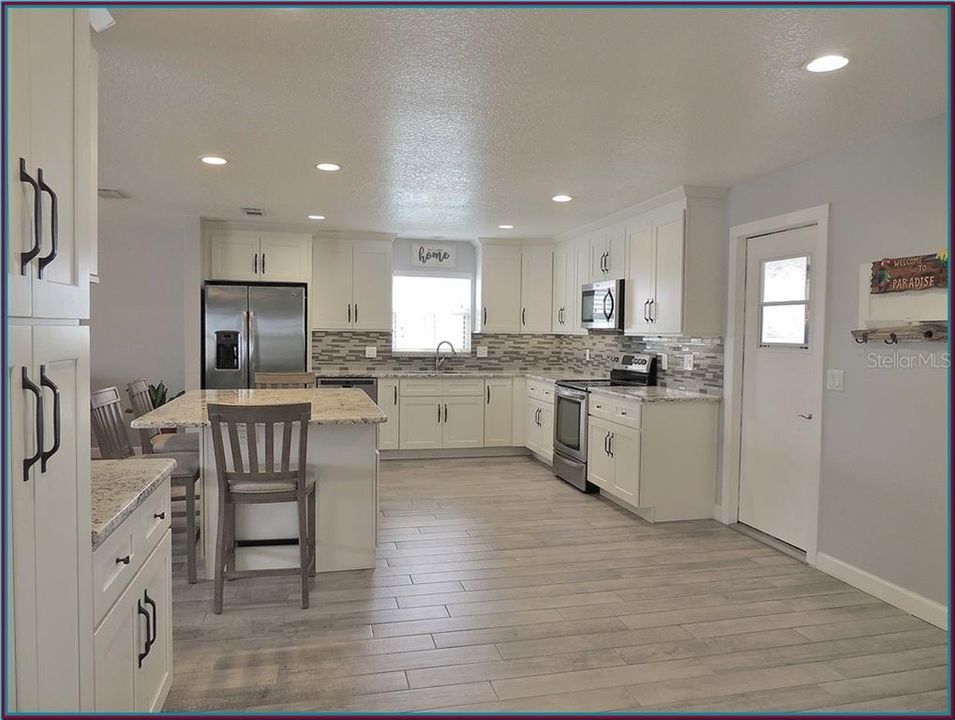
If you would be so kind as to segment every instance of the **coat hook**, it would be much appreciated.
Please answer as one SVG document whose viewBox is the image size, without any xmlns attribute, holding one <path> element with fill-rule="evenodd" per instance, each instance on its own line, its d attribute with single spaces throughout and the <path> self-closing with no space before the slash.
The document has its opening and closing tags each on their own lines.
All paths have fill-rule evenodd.
<svg viewBox="0 0 955 720">
<path fill-rule="evenodd" d="M 866 335 L 861 335 L 863 336 L 858 336 L 854 338 L 855 342 L 858 344 L 864 344 L 868 342 L 868 336 Z"/>
<path fill-rule="evenodd" d="M 883 341 L 887 344 L 897 344 L 898 340 L 897 335 L 893 332 L 889 333 L 889 338 L 887 338 Z"/>
</svg>

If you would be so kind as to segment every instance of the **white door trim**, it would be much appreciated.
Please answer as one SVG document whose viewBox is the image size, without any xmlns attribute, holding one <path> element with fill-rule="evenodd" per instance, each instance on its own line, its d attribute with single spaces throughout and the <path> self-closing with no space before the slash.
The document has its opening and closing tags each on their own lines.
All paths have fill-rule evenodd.
<svg viewBox="0 0 955 720">
<path fill-rule="evenodd" d="M 827 283 L 827 269 L 829 205 L 827 204 L 730 227 L 729 238 L 727 320 L 724 350 L 724 400 L 721 481 L 720 521 L 726 524 L 737 523 L 739 514 L 739 496 L 743 374 L 744 320 L 746 289 L 746 253 L 748 240 L 758 236 L 813 225 L 818 226 L 823 250 L 822 257 L 816 263 L 818 272 L 823 279 L 821 290 L 814 293 L 814 300 L 822 303 L 823 318 L 825 318 L 825 291 Z M 811 479 L 814 513 L 810 516 L 809 541 L 806 551 L 807 563 L 815 566 L 818 542 L 819 488 L 821 467 L 815 477 Z M 822 421 L 818 425 L 821 435 Z M 823 385 L 820 377 L 820 394 Z"/>
</svg>

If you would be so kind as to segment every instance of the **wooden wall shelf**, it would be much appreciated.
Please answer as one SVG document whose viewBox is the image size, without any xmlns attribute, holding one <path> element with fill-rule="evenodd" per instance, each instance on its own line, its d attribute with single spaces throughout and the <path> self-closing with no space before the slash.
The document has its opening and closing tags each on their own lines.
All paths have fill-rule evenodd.
<svg viewBox="0 0 955 720">
<path fill-rule="evenodd" d="M 919 322 L 904 325 L 852 330 L 851 333 L 856 342 L 861 344 L 873 341 L 882 341 L 889 344 L 916 342 L 945 342 L 948 337 L 948 323 L 928 322 Z"/>
</svg>

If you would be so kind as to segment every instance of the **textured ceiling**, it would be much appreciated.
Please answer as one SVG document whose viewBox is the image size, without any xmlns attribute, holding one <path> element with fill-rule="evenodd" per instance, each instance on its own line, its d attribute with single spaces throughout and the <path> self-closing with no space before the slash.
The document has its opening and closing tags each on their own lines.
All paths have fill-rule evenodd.
<svg viewBox="0 0 955 720">
<path fill-rule="evenodd" d="M 311 212 L 328 216 L 317 228 L 392 232 L 415 237 L 549 236 L 574 228 L 684 183 L 725 187 L 946 109 L 947 57 L 945 10 L 803 9 L 351 9 L 185 10 L 113 10 L 117 25 L 95 38 L 100 54 L 100 185 L 117 188 L 169 215 L 240 219 L 239 206 L 264 207 L 273 221 L 303 223 Z M 825 76 L 802 71 L 806 60 L 831 51 L 851 57 L 848 68 Z M 200 154 L 222 154 L 231 162 L 215 169 L 196 162 Z M 313 168 L 318 161 L 340 162 L 343 171 L 325 174 Z M 570 193 L 576 200 L 562 206 L 549 201 L 554 193 Z M 517 226 L 512 232 L 496 229 L 503 222 Z"/>
</svg>

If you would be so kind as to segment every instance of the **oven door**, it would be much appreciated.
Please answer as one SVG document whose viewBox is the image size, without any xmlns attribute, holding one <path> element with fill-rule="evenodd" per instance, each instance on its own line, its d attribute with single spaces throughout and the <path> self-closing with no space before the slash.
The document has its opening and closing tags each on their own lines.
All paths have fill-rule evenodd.
<svg viewBox="0 0 955 720">
<path fill-rule="evenodd" d="M 581 293 L 581 326 L 588 329 L 617 329 L 618 301 L 617 283 L 612 281 L 583 285 Z"/>
<path fill-rule="evenodd" d="M 586 392 L 558 386 L 555 393 L 554 446 L 554 451 L 565 456 L 575 459 L 582 463 L 586 463 L 587 457 L 587 424 L 588 408 Z"/>
</svg>

